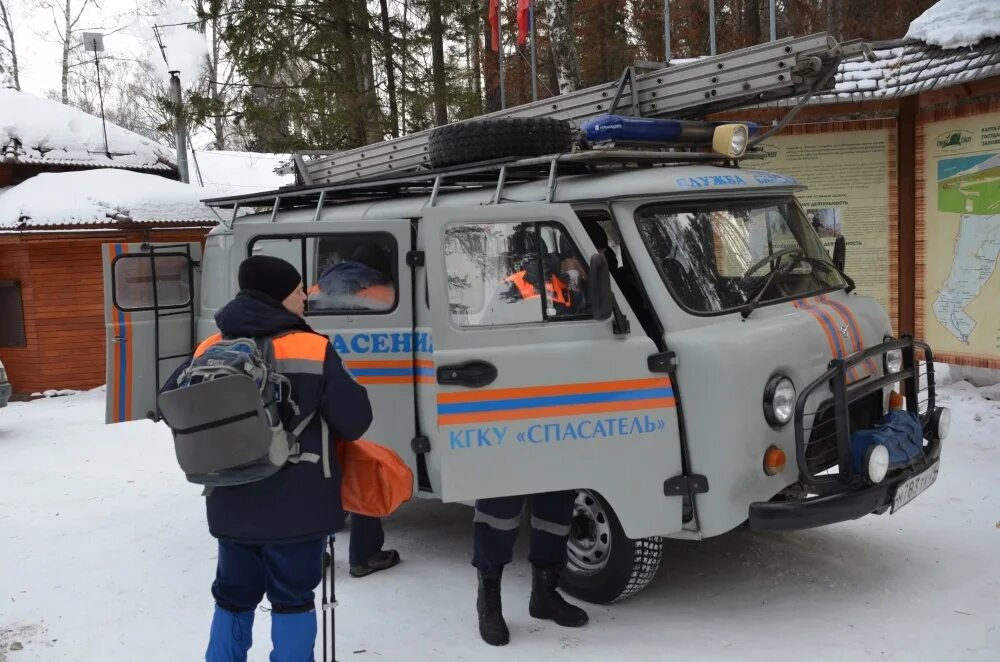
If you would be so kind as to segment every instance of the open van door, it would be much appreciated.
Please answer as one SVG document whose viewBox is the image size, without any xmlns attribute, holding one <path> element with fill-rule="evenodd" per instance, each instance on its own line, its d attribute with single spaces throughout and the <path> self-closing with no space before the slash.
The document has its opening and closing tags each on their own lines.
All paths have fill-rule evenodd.
<svg viewBox="0 0 1000 662">
<path fill-rule="evenodd" d="M 678 419 L 671 381 L 665 372 L 654 372 L 656 347 L 635 322 L 630 332 L 616 327 L 613 319 L 596 319 L 589 311 L 586 265 L 595 249 L 571 207 L 565 204 L 514 203 L 475 207 L 425 209 L 420 229 L 429 279 L 436 384 L 419 389 L 427 411 L 436 412 L 436 421 L 426 426 L 441 465 L 442 498 L 451 501 L 586 488 L 600 493 L 614 509 L 628 537 L 637 538 L 674 532 L 682 529 L 682 497 L 665 494 L 665 482 L 682 474 Z M 531 281 L 532 271 L 544 273 L 548 288 Z"/>
<path fill-rule="evenodd" d="M 200 285 L 201 246 L 199 242 L 170 244 L 116 243 L 103 245 L 104 301 L 106 336 L 106 423 L 115 423 L 145 418 L 158 419 L 156 396 L 163 382 L 192 351 L 196 342 L 195 321 Z"/>
</svg>

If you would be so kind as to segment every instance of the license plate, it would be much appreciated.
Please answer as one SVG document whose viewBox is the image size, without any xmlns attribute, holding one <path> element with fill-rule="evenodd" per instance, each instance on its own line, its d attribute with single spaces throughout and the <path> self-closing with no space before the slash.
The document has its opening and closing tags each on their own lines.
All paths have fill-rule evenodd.
<svg viewBox="0 0 1000 662">
<path fill-rule="evenodd" d="M 898 486 L 893 497 L 893 502 L 891 513 L 895 513 L 899 509 L 907 504 L 932 485 L 935 481 L 938 475 L 939 469 L 939 461 L 935 461 L 933 465 L 923 472 L 906 480 Z"/>
</svg>

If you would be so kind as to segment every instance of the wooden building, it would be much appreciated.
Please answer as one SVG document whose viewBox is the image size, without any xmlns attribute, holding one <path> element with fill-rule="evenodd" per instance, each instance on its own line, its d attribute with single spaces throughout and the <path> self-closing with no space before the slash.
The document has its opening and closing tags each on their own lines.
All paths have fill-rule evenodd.
<svg viewBox="0 0 1000 662">
<path fill-rule="evenodd" d="M 105 334 L 101 244 L 116 242 L 188 242 L 201 240 L 218 219 L 198 201 L 206 191 L 179 182 L 171 149 L 109 123 L 106 143 L 102 120 L 70 107 L 14 90 L 0 89 L 4 120 L 0 133 L 0 353 L 15 394 L 22 396 L 49 389 L 86 389 L 105 384 Z"/>
</svg>

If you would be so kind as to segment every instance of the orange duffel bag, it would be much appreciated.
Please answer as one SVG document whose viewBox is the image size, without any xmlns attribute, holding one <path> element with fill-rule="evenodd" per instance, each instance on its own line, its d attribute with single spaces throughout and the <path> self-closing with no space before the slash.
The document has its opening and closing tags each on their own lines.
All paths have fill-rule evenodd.
<svg viewBox="0 0 1000 662">
<path fill-rule="evenodd" d="M 340 441 L 336 445 L 336 452 L 342 473 L 341 496 L 343 509 L 350 513 L 374 517 L 386 517 L 412 497 L 413 483 L 413 473 L 399 455 L 390 448 L 362 440 L 351 442 Z"/>
</svg>

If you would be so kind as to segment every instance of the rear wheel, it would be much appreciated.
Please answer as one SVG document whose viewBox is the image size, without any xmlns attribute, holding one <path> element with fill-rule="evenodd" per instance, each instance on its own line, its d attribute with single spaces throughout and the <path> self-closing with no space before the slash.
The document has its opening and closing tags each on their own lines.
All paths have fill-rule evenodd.
<svg viewBox="0 0 1000 662">
<path fill-rule="evenodd" d="M 663 552 L 663 538 L 653 537 L 634 540 L 626 537 L 617 517 L 604 499 L 595 493 L 581 489 L 577 495 L 568 546 L 568 560 L 566 572 L 562 574 L 561 587 L 569 594 L 585 601 L 603 604 L 620 601 L 638 593 L 652 581 L 659 567 Z"/>
</svg>

